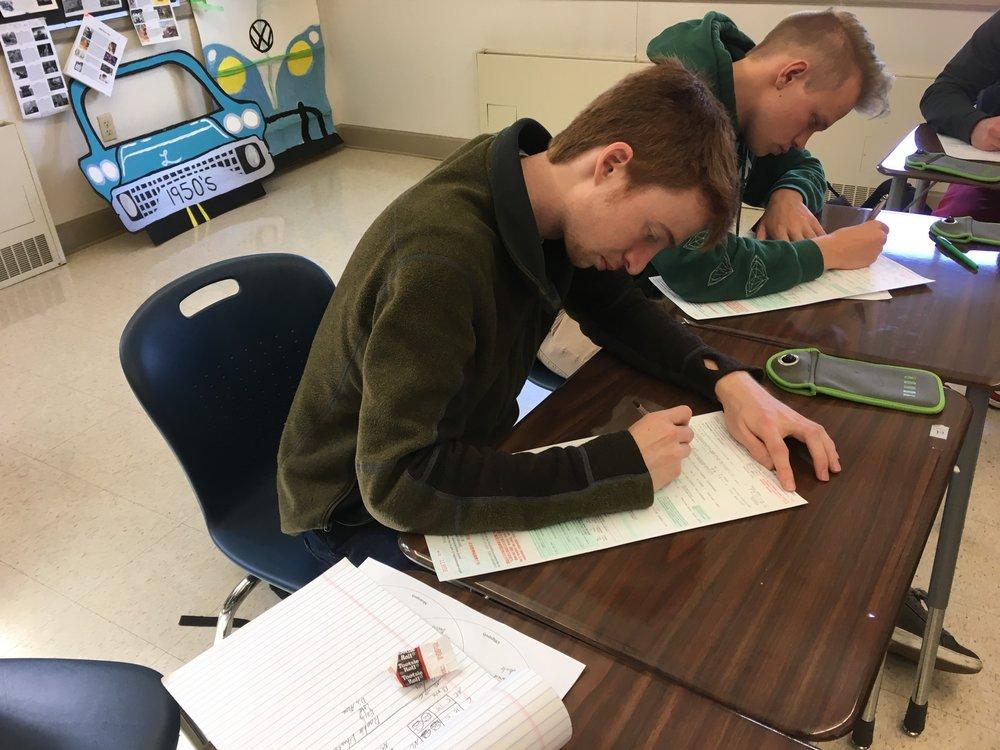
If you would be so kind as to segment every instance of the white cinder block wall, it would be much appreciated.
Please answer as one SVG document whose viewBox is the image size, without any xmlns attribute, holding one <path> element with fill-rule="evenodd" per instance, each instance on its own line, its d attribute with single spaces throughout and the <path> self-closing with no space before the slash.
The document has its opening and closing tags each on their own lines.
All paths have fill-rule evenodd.
<svg viewBox="0 0 1000 750">
<path fill-rule="evenodd" d="M 749 35 L 759 38 L 783 15 L 807 7 L 793 4 L 645 2 L 618 0 L 317 0 L 327 46 L 328 89 L 337 122 L 465 138 L 478 133 L 474 54 L 484 48 L 533 53 L 641 59 L 648 40 L 666 26 L 680 20 L 702 16 L 711 7 L 730 14 Z M 987 11 L 915 10 L 864 7 L 855 9 L 872 30 L 883 56 L 899 74 L 933 76 L 987 16 Z M 88 187 L 76 164 L 86 147 L 70 112 L 22 123 L 55 221 L 58 225 L 104 208 L 106 204 Z M 152 83 L 144 76 L 143 85 L 117 87 L 112 101 L 92 95 L 92 112 L 112 110 L 122 138 L 191 117 L 204 110 L 201 88 L 173 73 L 160 73 Z M 193 18 L 181 21 L 181 41 L 142 49 L 131 31 L 126 60 L 172 48 L 201 51 Z M 20 120 L 8 75 L 0 85 L 0 119 Z M 69 44 L 58 43 L 60 59 L 65 60 Z"/>
<path fill-rule="evenodd" d="M 759 40 L 782 17 L 796 11 L 821 7 L 792 4 L 748 3 L 636 2 L 588 0 L 318 0 L 328 49 L 329 90 L 337 119 L 350 124 L 468 138 L 479 132 L 473 53 L 484 48 L 511 52 L 644 59 L 646 43 L 665 27 L 682 20 L 701 17 L 711 8 L 727 14 L 751 37 Z M 871 30 L 881 55 L 898 75 L 934 77 L 989 13 L 985 11 L 908 9 L 903 1 L 898 8 L 851 7 Z"/>
</svg>

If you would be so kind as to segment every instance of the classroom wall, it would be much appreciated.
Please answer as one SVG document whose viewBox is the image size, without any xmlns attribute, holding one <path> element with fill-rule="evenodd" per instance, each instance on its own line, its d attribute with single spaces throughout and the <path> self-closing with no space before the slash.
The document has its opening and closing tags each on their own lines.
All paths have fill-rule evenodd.
<svg viewBox="0 0 1000 750">
<path fill-rule="evenodd" d="M 791 4 L 628 2 L 620 0 L 317 0 L 325 39 L 328 90 L 337 123 L 466 138 L 478 133 L 474 52 L 485 48 L 548 54 L 642 59 L 646 41 L 672 22 L 700 16 L 713 7 L 732 16 L 750 36 L 759 37 L 784 15 L 804 7 Z M 56 225 L 104 209 L 107 205 L 86 183 L 76 164 L 86 147 L 71 112 L 31 121 L 21 121 L 8 75 L 0 88 L 0 119 L 18 120 L 23 125 Z M 871 28 L 883 57 L 900 74 L 933 76 L 988 14 L 984 12 L 857 8 L 857 12 Z M 197 85 L 174 72 L 158 71 L 139 82 L 120 81 L 111 100 L 91 93 L 90 112 L 113 111 L 120 138 L 137 134 L 205 112 L 204 94 Z M 182 38 L 177 42 L 142 49 L 131 29 L 125 60 L 171 49 L 183 49 L 201 54 L 194 18 L 179 20 Z M 66 60 L 70 41 L 57 41 L 60 59 Z"/>
<path fill-rule="evenodd" d="M 751 37 L 759 39 L 785 14 L 817 7 L 792 4 L 649 2 L 581 0 L 318 0 L 327 48 L 328 86 L 337 122 L 466 138 L 478 134 L 474 53 L 485 48 L 514 52 L 643 59 L 646 43 L 662 29 L 678 21 L 700 17 L 711 8 L 727 14 Z M 881 55 L 897 74 L 934 77 L 977 26 L 989 16 L 988 12 L 861 7 L 852 9 L 870 29 Z"/>
<path fill-rule="evenodd" d="M 14 120 L 21 126 L 37 169 L 50 210 L 57 225 L 108 207 L 107 203 L 92 190 L 78 167 L 78 159 L 86 153 L 86 144 L 72 111 L 68 110 L 49 117 L 31 120 L 22 120 L 8 73 L 5 69 L 1 75 L 5 80 L 0 85 L 0 120 Z M 113 114 L 120 139 L 141 134 L 189 118 L 206 111 L 205 95 L 201 87 L 186 76 L 168 69 L 150 72 L 134 79 L 126 78 L 117 82 L 111 98 L 92 91 L 87 98 L 88 114 L 94 115 L 108 111 Z M 124 62 L 173 49 L 182 49 L 194 53 L 200 58 L 200 44 L 193 18 L 178 20 L 181 37 L 178 41 L 142 48 L 133 30 L 117 29 L 128 37 Z M 57 31 L 56 46 L 61 63 L 65 64 L 75 33 L 67 39 L 64 31 L 61 42 Z"/>
</svg>

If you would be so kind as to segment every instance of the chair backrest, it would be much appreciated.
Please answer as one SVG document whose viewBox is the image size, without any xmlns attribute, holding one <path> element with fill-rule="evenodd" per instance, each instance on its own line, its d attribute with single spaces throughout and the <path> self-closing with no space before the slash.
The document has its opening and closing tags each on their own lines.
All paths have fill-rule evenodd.
<svg viewBox="0 0 1000 750">
<path fill-rule="evenodd" d="M 124 373 L 135 395 L 176 454 L 194 488 L 209 526 L 233 508 L 241 495 L 275 480 L 276 455 L 282 429 L 305 365 L 314 335 L 335 288 L 329 276 L 311 260 L 291 254 L 262 254 L 221 261 L 185 275 L 156 292 L 135 312 L 121 336 L 120 357 Z M 187 317 L 180 309 L 181 302 L 206 286 L 232 279 L 239 291 Z"/>
</svg>

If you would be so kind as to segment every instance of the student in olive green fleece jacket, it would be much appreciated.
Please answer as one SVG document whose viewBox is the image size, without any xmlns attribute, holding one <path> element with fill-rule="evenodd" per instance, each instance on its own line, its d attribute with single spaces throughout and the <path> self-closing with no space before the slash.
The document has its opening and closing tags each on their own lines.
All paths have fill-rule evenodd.
<svg viewBox="0 0 1000 750">
<path fill-rule="evenodd" d="M 680 23 L 666 29 L 648 44 L 647 55 L 652 60 L 674 56 L 703 77 L 728 111 L 736 131 L 742 200 L 766 209 L 753 239 L 732 234 L 707 251 L 701 248 L 703 237 L 691 237 L 678 247 L 662 251 L 651 261 L 654 269 L 684 299 L 702 302 L 746 298 L 781 291 L 819 276 L 825 269 L 865 267 L 874 261 L 884 245 L 887 230 L 875 223 L 845 229 L 826 235 L 816 218 L 822 211 L 827 184 L 821 163 L 803 148 L 813 133 L 826 129 L 853 109 L 876 115 L 886 110 L 891 79 L 860 22 L 850 12 L 830 10 L 795 14 L 783 20 L 757 47 L 727 16 L 710 11 L 703 19 Z"/>
<path fill-rule="evenodd" d="M 679 406 L 642 417 L 629 430 L 602 436 L 582 446 L 511 455 L 490 448 L 515 424 L 517 400 L 539 344 L 563 306 L 595 340 L 636 368 L 720 401 L 731 433 L 789 489 L 795 486 L 783 437 L 792 435 L 806 442 L 821 481 L 840 468 L 835 447 L 824 430 L 771 397 L 741 365 L 703 343 L 639 290 L 632 280 L 659 248 L 708 225 L 711 236 L 720 237 L 735 211 L 735 161 L 728 118 L 702 82 L 677 63 L 665 63 L 630 76 L 595 101 L 555 140 L 535 121 L 522 120 L 495 136 L 476 137 L 395 201 L 374 222 L 352 255 L 319 328 L 283 433 L 278 456 L 278 496 L 283 531 L 300 535 L 319 558 L 331 563 L 345 556 L 358 564 L 368 555 L 402 566 L 393 530 L 444 534 L 532 528 L 591 515 L 650 506 L 654 491 L 678 476 L 692 437 L 689 407 Z"/>
</svg>

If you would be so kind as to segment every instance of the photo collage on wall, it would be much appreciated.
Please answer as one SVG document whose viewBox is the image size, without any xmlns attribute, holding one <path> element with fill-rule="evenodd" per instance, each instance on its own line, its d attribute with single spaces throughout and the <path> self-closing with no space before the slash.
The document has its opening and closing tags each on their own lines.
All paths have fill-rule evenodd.
<svg viewBox="0 0 1000 750">
<path fill-rule="evenodd" d="M 0 0 L 0 17 L 9 18 L 30 14 L 58 10 L 58 4 L 57 0 Z"/>
<path fill-rule="evenodd" d="M 121 0 L 62 0 L 63 10 L 67 17 L 82 15 L 86 13 L 94 13 L 121 8 L 122 3 Z"/>
<path fill-rule="evenodd" d="M 60 67 L 49 31 L 44 19 L 3 24 L 0 28 L 0 40 L 22 116 L 27 119 L 48 116 L 69 106 L 68 87 Z"/>
<path fill-rule="evenodd" d="M 132 22 L 140 41 L 144 46 L 178 39 L 180 36 L 174 11 L 169 0 L 127 0 Z"/>
<path fill-rule="evenodd" d="M 89 17 L 84 17 L 66 64 L 66 74 L 89 87 L 109 96 L 112 92 L 118 67 L 123 55 L 127 40 L 125 36 L 115 31 L 102 21 Z"/>
</svg>

